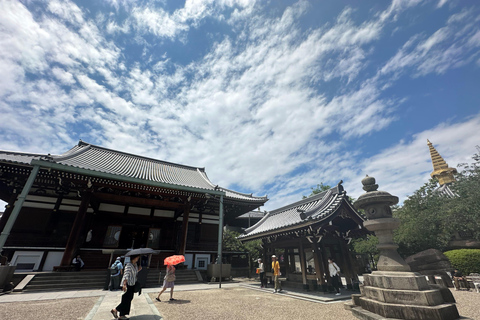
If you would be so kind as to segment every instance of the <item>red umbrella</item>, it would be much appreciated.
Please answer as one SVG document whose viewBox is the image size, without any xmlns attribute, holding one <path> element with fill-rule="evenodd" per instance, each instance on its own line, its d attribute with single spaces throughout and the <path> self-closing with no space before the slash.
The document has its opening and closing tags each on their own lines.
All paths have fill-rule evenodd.
<svg viewBox="0 0 480 320">
<path fill-rule="evenodd" d="M 185 261 L 185 257 L 182 255 L 172 255 L 174 256 L 170 256 L 164 259 L 164 265 L 175 265 L 181 263 Z"/>
</svg>

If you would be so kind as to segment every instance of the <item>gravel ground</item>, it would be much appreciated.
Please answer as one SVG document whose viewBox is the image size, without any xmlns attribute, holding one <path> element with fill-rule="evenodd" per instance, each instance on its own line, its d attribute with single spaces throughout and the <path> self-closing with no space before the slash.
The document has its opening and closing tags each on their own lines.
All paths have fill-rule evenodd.
<svg viewBox="0 0 480 320">
<path fill-rule="evenodd" d="M 315 315 L 321 315 L 321 320 L 358 320 L 350 312 L 344 309 L 344 302 L 326 304 L 309 302 L 291 298 L 280 294 L 265 293 L 244 288 L 226 288 L 224 289 L 217 289 L 179 292 L 174 292 L 175 302 L 167 302 L 170 292 L 166 292 L 161 296 L 166 300 L 159 303 L 155 302 L 160 313 L 167 320 L 173 320 L 189 318 L 194 318 L 200 320 L 206 319 L 210 320 L 237 319 L 272 319 L 279 320 L 308 319 Z M 461 316 L 480 320 L 480 294 L 470 291 L 452 291 L 457 302 L 457 307 Z M 150 294 L 151 300 L 155 301 L 156 294 Z"/>
<path fill-rule="evenodd" d="M 472 289 L 469 291 L 455 291 L 451 289 L 456 301 L 458 310 L 460 315 L 464 317 L 468 317 L 476 320 L 480 320 L 480 293 L 476 293 L 476 291 Z"/>
<path fill-rule="evenodd" d="M 174 292 L 174 298 L 178 300 L 174 302 L 167 302 L 169 295 L 167 291 L 160 297 L 167 300 L 160 302 L 155 302 L 157 308 L 161 314 L 166 320 L 187 319 L 209 320 L 240 319 L 273 319 L 278 320 L 287 319 L 291 320 L 296 319 L 309 319 L 315 314 L 321 314 L 321 320 L 356 320 L 349 311 L 344 310 L 343 303 L 324 304 L 309 302 L 285 296 L 243 288 L 226 288 L 222 289 L 216 289 L 192 291 Z M 150 294 L 151 299 L 155 301 L 156 294 Z"/>
<path fill-rule="evenodd" d="M 2 303 L 0 305 L 0 319 L 11 320 L 38 320 L 42 319 L 62 320 L 73 319 L 78 320 L 86 317 L 97 301 L 99 297 L 89 297 L 87 298 L 78 298 L 66 299 L 31 301 L 20 302 Z"/>
<path fill-rule="evenodd" d="M 343 302 L 326 304 L 309 302 L 285 296 L 243 288 L 231 288 L 185 291 L 174 292 L 175 303 L 166 302 L 169 297 L 169 291 L 161 295 L 166 300 L 159 303 L 155 301 L 156 293 L 149 293 L 152 300 L 165 320 L 204 319 L 212 320 L 221 319 L 233 320 L 240 319 L 272 319 L 279 320 L 310 319 L 312 315 L 325 320 L 356 320 L 349 311 L 345 310 Z M 85 298 L 78 298 L 0 303 L 0 319 L 17 320 L 49 319 L 60 320 L 73 319 L 77 320 L 85 318 L 98 300 L 98 297 L 89 297 Z M 470 291 L 452 291 L 456 300 L 460 315 L 473 319 L 480 320 L 480 294 Z"/>
</svg>

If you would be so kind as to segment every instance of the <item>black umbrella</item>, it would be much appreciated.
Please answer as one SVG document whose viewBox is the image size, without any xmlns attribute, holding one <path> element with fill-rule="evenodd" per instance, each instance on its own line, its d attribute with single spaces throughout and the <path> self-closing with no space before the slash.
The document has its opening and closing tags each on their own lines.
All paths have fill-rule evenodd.
<svg viewBox="0 0 480 320">
<path fill-rule="evenodd" d="M 158 253 L 158 251 L 156 251 L 150 248 L 138 248 L 140 249 L 135 249 L 131 250 L 125 254 L 125 257 L 137 255 L 141 255 L 154 254 Z"/>
</svg>

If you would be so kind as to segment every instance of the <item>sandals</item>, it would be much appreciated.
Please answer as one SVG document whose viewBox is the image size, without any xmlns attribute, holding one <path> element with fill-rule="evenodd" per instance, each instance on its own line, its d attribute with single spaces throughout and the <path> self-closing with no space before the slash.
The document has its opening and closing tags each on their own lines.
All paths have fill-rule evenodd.
<svg viewBox="0 0 480 320">
<path fill-rule="evenodd" d="M 117 319 L 118 318 L 117 311 L 114 311 L 114 309 L 112 309 L 111 312 L 115 319 Z"/>
<path fill-rule="evenodd" d="M 170 301 L 176 301 L 176 299 L 172 298 L 170 298 Z"/>
<path fill-rule="evenodd" d="M 161 301 L 158 297 L 154 298 L 159 302 L 161 302 Z"/>
</svg>

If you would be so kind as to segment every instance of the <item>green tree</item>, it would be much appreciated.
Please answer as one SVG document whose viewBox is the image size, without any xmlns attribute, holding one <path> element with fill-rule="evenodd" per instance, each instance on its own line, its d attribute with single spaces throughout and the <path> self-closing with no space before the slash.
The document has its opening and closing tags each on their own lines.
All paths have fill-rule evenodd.
<svg viewBox="0 0 480 320">
<path fill-rule="evenodd" d="M 223 249 L 226 251 L 245 252 L 249 253 L 249 265 L 252 266 L 255 261 L 261 256 L 261 240 L 254 240 L 243 243 L 237 239 L 240 233 L 234 231 L 226 230 L 223 235 Z"/>
<path fill-rule="evenodd" d="M 353 239 L 350 244 L 352 251 L 358 254 L 364 254 L 369 257 L 369 261 L 372 267 L 375 268 L 379 258 L 379 251 L 377 248 L 378 243 L 378 238 L 373 235 L 368 235 L 364 238 Z"/>
<path fill-rule="evenodd" d="M 456 175 L 456 182 L 449 186 L 456 196 L 450 197 L 434 192 L 438 186 L 436 181 L 432 179 L 404 201 L 403 206 L 394 211 L 394 216 L 401 220 L 401 226 L 395 231 L 395 240 L 400 246 L 399 251 L 402 255 L 407 256 L 430 248 L 434 248 L 443 251 L 448 248 L 449 243 L 456 232 L 461 231 L 470 235 L 471 239 L 480 240 L 480 167 L 478 162 L 471 165 L 465 164 L 459 166 L 463 169 Z"/>
<path fill-rule="evenodd" d="M 315 187 L 311 187 L 312 193 L 308 196 L 303 195 L 302 198 L 303 199 L 305 199 L 309 197 L 327 190 L 328 190 L 332 188 L 328 185 L 324 185 L 322 181 L 320 184 L 316 184 L 318 185 L 314 188 Z"/>
<path fill-rule="evenodd" d="M 431 179 L 404 201 L 403 206 L 393 211 L 393 216 L 400 219 L 401 223 L 400 227 L 395 232 L 395 240 L 399 245 L 399 251 L 402 255 L 406 256 L 431 248 L 438 249 L 442 251 L 447 247 L 452 235 L 449 225 L 449 215 L 444 206 L 451 200 L 434 191 L 438 186 L 436 180 Z"/>
</svg>

